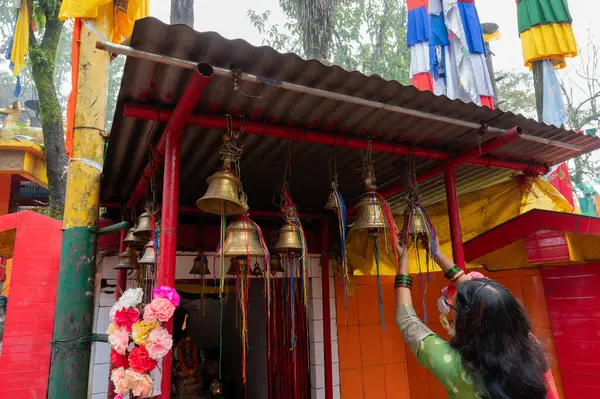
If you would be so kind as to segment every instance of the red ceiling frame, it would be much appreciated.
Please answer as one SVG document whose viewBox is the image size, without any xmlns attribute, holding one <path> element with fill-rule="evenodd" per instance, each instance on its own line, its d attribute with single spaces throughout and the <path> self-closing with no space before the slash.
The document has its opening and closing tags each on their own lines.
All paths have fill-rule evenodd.
<svg viewBox="0 0 600 399">
<path fill-rule="evenodd" d="M 413 155 L 417 157 L 444 161 L 450 158 L 455 162 L 482 166 L 534 172 L 543 175 L 547 170 L 546 166 L 538 165 L 525 162 L 506 160 L 490 157 L 473 156 L 473 150 L 452 158 L 449 153 L 439 150 L 413 146 L 405 144 L 374 140 L 372 140 L 372 151 L 400 155 Z M 244 123 L 244 133 L 332 146 L 361 150 L 366 150 L 369 143 L 369 139 L 344 135 L 278 125 L 263 122 L 248 121 Z M 168 122 L 174 112 L 168 109 L 135 104 L 124 104 L 124 116 L 160 122 Z M 194 115 L 187 119 L 186 124 L 211 129 L 227 129 L 227 119 L 223 116 L 202 114 Z M 134 206 L 136 201 L 141 198 L 136 188 L 134 194 L 127 204 L 128 208 Z M 232 129 L 239 129 L 241 122 L 235 118 L 232 122 Z M 483 144 L 494 142 L 501 137 L 509 137 L 504 134 Z M 431 171 L 428 173 L 443 173 L 443 168 L 439 171 Z M 161 147 L 162 137 L 157 146 L 158 151 Z M 145 170 L 144 176 L 149 175 Z M 430 177 L 423 175 L 425 179 Z M 512 128 L 509 132 L 516 130 Z"/>
</svg>

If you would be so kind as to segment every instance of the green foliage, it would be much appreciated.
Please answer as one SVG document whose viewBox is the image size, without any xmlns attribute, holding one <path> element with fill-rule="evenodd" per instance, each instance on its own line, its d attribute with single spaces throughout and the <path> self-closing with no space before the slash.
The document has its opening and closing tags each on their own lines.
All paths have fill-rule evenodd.
<svg viewBox="0 0 600 399">
<path fill-rule="evenodd" d="M 410 81 L 410 52 L 406 44 L 407 9 L 404 2 L 400 3 L 389 0 L 330 0 L 326 2 L 331 8 L 331 37 L 324 47 L 328 50 L 323 57 L 347 70 L 356 70 L 368 75 L 377 74 L 388 80 L 395 80 L 407 85 Z M 307 0 L 280 0 L 280 6 L 289 19 L 284 26 L 269 25 L 270 10 L 259 14 L 253 10 L 248 10 L 249 19 L 263 37 L 263 43 L 283 52 L 292 52 L 306 58 L 315 58 L 311 42 L 306 42 L 311 38 L 327 38 L 329 30 L 328 26 L 321 32 L 314 32 L 314 26 L 319 26 L 311 18 L 309 13 L 298 11 L 306 7 Z M 316 13 L 317 23 L 324 16 Z M 309 33 L 305 32 L 307 26 L 311 27 Z"/>
<path fill-rule="evenodd" d="M 501 110 L 523 115 L 530 118 L 536 118 L 536 107 L 533 83 L 533 78 L 531 74 L 526 72 L 517 72 L 513 70 L 507 71 L 496 71 L 496 75 L 500 80 L 497 81 L 498 96 L 498 106 Z"/>
</svg>

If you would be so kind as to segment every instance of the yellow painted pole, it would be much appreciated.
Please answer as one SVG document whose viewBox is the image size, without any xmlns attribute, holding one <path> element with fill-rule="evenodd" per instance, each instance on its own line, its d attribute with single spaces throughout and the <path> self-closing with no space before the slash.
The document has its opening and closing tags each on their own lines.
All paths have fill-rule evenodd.
<svg viewBox="0 0 600 399">
<path fill-rule="evenodd" d="M 96 41 L 110 40 L 112 36 L 113 2 L 98 8 L 98 17 L 85 21 L 82 27 L 75 115 L 73 154 L 68 166 L 68 171 L 60 266 L 48 394 L 49 399 L 82 399 L 88 396 L 88 378 L 91 349 L 94 296 L 94 282 L 96 266 L 96 230 L 99 214 L 100 185 L 105 142 L 104 134 L 109 66 L 109 53 L 95 48 Z"/>
</svg>

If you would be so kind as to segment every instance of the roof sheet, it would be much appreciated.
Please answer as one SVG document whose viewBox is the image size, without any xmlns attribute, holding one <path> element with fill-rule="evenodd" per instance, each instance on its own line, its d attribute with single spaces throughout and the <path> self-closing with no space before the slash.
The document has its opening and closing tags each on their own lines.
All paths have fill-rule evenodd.
<svg viewBox="0 0 600 399">
<path fill-rule="evenodd" d="M 367 99 L 507 129 L 519 125 L 528 134 L 582 146 L 585 153 L 600 146 L 600 139 L 536 122 L 525 117 L 439 96 L 375 76 L 366 76 L 358 72 L 348 72 L 337 66 L 327 66 L 316 60 L 305 61 L 293 54 L 282 54 L 268 47 L 255 47 L 242 40 L 228 40 L 213 32 L 199 33 L 184 25 L 167 25 L 152 17 L 136 22 L 130 46 L 140 50 L 227 68 L 237 68 L 249 73 Z M 214 76 L 194 111 L 200 113 L 243 115 L 248 119 L 358 136 L 364 136 L 444 150 L 451 152 L 471 148 L 492 137 L 489 133 L 480 138 L 478 131 L 447 124 L 283 90 L 278 88 L 241 82 L 239 91 L 234 91 L 232 79 Z M 164 131 L 164 124 L 122 116 L 124 104 L 133 103 L 174 108 L 191 74 L 191 70 L 130 57 L 126 63 L 105 161 L 101 195 L 103 201 L 126 202 L 147 162 L 151 147 Z M 291 181 L 292 195 L 301 209 L 322 209 L 330 187 L 328 165 L 332 153 L 336 154 L 341 190 L 351 204 L 362 191 L 359 150 L 334 149 L 318 144 L 294 143 L 293 171 Z M 244 154 L 241 162 L 243 182 L 251 207 L 265 209 L 276 206 L 275 196 L 288 152 L 288 143 L 279 139 L 249 135 L 244 137 Z M 190 205 L 205 192 L 205 179 L 219 167 L 220 132 L 188 125 L 183 135 L 180 203 Z M 519 140 L 494 151 L 494 157 L 555 165 L 576 155 L 571 150 Z M 458 191 L 462 193 L 495 183 L 512 175 L 512 171 L 465 165 L 457 168 Z M 400 183 L 403 171 L 398 157 L 385 154 L 373 154 L 379 187 L 384 190 Z M 419 186 L 424 202 L 429 203 L 444 198 L 443 180 L 435 178 Z M 418 172 L 440 165 L 438 161 L 420 159 L 417 163 Z M 402 194 L 390 200 L 397 211 L 402 205 Z"/>
</svg>

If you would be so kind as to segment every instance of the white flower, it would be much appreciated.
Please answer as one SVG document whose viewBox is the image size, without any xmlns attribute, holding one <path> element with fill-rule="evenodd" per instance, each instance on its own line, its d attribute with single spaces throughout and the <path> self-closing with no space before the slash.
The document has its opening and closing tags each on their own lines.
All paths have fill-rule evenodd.
<svg viewBox="0 0 600 399">
<path fill-rule="evenodd" d="M 143 295 L 143 288 L 130 288 L 124 292 L 117 303 L 120 304 L 121 308 L 130 308 L 135 307 L 141 303 Z"/>
<path fill-rule="evenodd" d="M 121 302 L 116 302 L 111 308 L 109 314 L 109 318 L 110 322 L 114 322 L 116 311 L 120 310 L 124 307 L 119 303 Z"/>
</svg>

